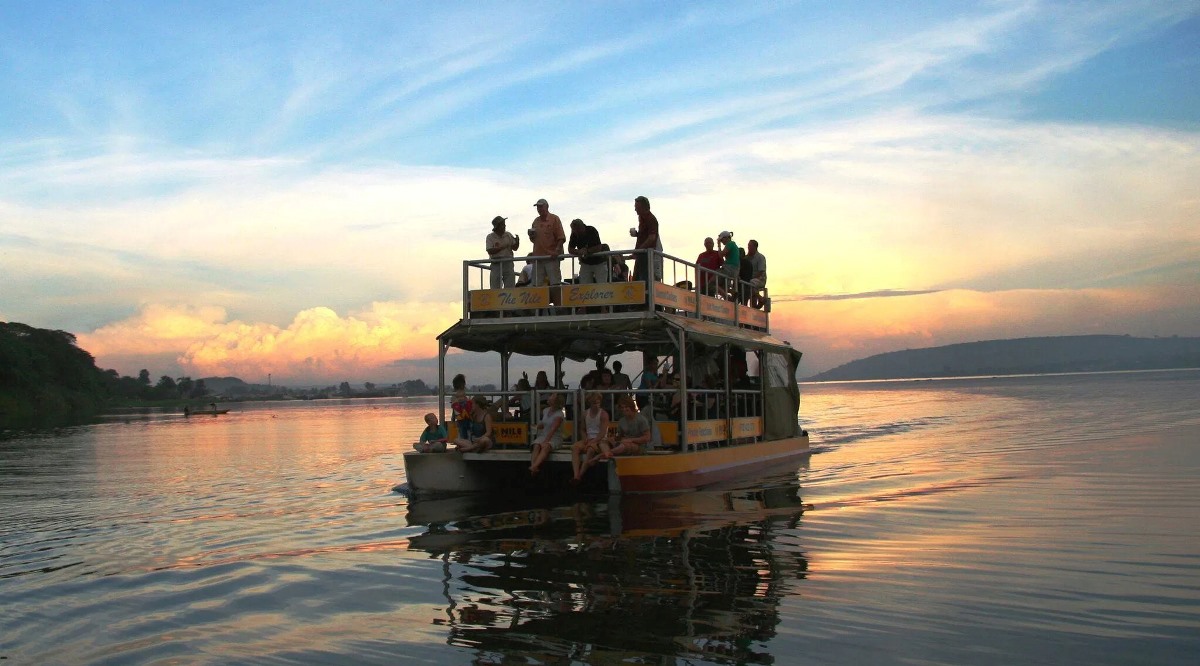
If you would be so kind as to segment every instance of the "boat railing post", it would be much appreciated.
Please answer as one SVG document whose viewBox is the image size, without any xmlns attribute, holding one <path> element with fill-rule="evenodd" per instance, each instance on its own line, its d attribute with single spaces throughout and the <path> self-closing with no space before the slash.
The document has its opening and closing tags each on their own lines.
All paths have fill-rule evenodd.
<svg viewBox="0 0 1200 666">
<path fill-rule="evenodd" d="M 464 261 L 462 272 L 462 292 L 461 296 L 462 300 L 462 318 L 467 319 L 470 313 L 469 302 L 469 261 Z"/>
</svg>

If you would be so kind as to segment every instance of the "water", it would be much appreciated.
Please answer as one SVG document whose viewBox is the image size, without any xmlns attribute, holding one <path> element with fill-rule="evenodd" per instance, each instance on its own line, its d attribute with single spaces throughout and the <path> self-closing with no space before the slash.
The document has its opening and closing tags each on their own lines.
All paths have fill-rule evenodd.
<svg viewBox="0 0 1200 666">
<path fill-rule="evenodd" d="M 403 479 L 401 453 L 417 435 L 429 401 L 363 400 L 244 404 L 226 416 L 193 418 L 156 414 L 0 440 L 0 659 L 12 664 L 77 663 L 884 663 L 1059 664 L 1196 663 L 1200 639 L 1200 371 L 1182 371 L 803 386 L 802 411 L 817 451 L 808 462 L 753 489 L 647 497 L 465 498 L 412 502 L 388 490 Z"/>
</svg>

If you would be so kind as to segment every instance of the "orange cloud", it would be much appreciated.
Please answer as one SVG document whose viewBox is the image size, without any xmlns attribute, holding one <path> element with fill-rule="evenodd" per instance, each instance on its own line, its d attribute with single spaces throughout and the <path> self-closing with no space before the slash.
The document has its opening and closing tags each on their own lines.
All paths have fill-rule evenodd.
<svg viewBox="0 0 1200 666">
<path fill-rule="evenodd" d="M 171 351 L 182 373 L 194 376 L 237 376 L 250 381 L 265 380 L 268 374 L 280 381 L 337 381 L 375 376 L 397 360 L 436 358 L 435 336 L 457 320 L 461 312 L 458 304 L 375 302 L 366 310 L 342 317 L 328 307 L 309 308 L 297 314 L 287 328 L 268 323 L 226 322 L 223 308 L 153 305 L 145 307 L 138 315 L 80 336 L 80 345 L 92 352 L 103 367 L 108 360 L 123 361 L 127 365 Z"/>
</svg>

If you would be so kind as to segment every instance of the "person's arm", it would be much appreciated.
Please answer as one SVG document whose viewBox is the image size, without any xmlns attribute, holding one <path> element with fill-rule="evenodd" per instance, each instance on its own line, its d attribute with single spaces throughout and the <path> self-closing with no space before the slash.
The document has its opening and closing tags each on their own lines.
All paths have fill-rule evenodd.
<svg viewBox="0 0 1200 666">
<path fill-rule="evenodd" d="M 489 255 L 495 255 L 501 252 L 502 248 L 502 244 L 498 236 L 493 239 L 493 235 L 489 233 L 488 240 L 492 242 L 488 242 L 485 248 Z"/>
<path fill-rule="evenodd" d="M 570 237 L 569 242 L 567 247 L 569 252 L 572 254 L 581 256 L 583 253 L 583 249 L 580 237 L 580 235 L 573 231 Z"/>
</svg>

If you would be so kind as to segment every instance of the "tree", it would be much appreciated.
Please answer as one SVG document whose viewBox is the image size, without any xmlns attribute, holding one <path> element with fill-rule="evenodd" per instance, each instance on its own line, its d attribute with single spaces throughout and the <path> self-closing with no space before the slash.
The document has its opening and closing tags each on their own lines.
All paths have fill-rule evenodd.
<svg viewBox="0 0 1200 666">
<path fill-rule="evenodd" d="M 374 391 L 376 387 L 375 383 L 369 382 L 365 382 L 364 385 L 364 389 L 367 391 Z"/>
<path fill-rule="evenodd" d="M 350 396 L 352 392 L 351 388 L 348 382 L 344 381 L 339 385 L 339 393 L 345 396 Z"/>
<path fill-rule="evenodd" d="M 195 398 L 205 397 L 209 392 L 203 379 L 199 379 L 194 382 L 190 395 L 190 397 Z"/>
<path fill-rule="evenodd" d="M 138 383 L 145 387 L 149 387 L 151 384 L 151 379 L 149 371 L 146 369 L 140 369 L 138 376 Z"/>
</svg>

